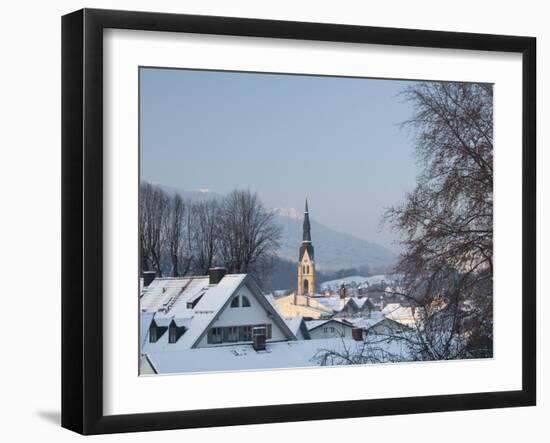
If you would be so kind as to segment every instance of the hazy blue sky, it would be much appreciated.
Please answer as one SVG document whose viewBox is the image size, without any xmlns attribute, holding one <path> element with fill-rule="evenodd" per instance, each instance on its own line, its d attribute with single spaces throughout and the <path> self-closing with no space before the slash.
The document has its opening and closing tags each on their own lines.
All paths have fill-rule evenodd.
<svg viewBox="0 0 550 443">
<path fill-rule="evenodd" d="M 387 80 L 218 72 L 142 68 L 140 81 L 141 143 L 141 179 L 185 190 L 204 188 L 223 194 L 237 188 L 255 190 L 268 207 L 292 207 L 302 209 L 306 195 L 309 199 L 311 216 L 327 226 L 390 247 L 395 235 L 386 229 L 380 230 L 380 218 L 386 207 L 403 201 L 404 193 L 413 188 L 417 172 L 411 134 L 399 127 L 400 123 L 411 117 L 412 109 L 397 94 L 410 82 Z"/>
</svg>

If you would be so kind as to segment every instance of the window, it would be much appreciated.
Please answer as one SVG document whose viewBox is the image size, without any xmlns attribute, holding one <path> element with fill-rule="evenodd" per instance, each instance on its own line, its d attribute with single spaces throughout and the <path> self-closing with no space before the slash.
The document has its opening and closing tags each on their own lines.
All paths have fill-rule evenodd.
<svg viewBox="0 0 550 443">
<path fill-rule="evenodd" d="M 234 326 L 229 326 L 231 327 L 225 327 L 224 330 L 224 342 L 237 342 L 239 338 L 238 333 L 238 327 Z"/>
<path fill-rule="evenodd" d="M 167 328 L 166 326 L 162 327 L 163 326 L 158 326 L 155 321 L 153 321 L 150 326 L 149 331 L 149 342 L 154 343 L 156 343 L 162 336 L 166 330 Z"/>
<path fill-rule="evenodd" d="M 177 339 L 176 331 L 176 327 L 175 324 L 171 324 L 169 328 L 169 343 L 176 343 Z"/>
<path fill-rule="evenodd" d="M 209 344 L 213 344 L 222 343 L 223 339 L 223 329 L 218 327 L 215 327 L 210 329 L 208 333 L 208 337 L 207 341 Z"/>
<path fill-rule="evenodd" d="M 249 300 L 246 296 L 242 296 L 242 307 L 250 307 L 251 305 Z"/>
<path fill-rule="evenodd" d="M 308 275 L 310 271 L 309 270 L 309 265 L 307 265 L 306 268 L 306 272 Z"/>
<path fill-rule="evenodd" d="M 239 327 L 239 341 L 251 341 L 252 339 L 252 326 L 248 325 L 247 326 L 243 326 Z"/>
<path fill-rule="evenodd" d="M 239 306 L 239 296 L 236 296 L 231 302 L 230 308 L 238 308 Z"/>
<path fill-rule="evenodd" d="M 266 327 L 266 332 L 267 330 L 266 337 L 267 339 L 271 339 L 272 337 L 272 326 L 271 324 L 267 324 Z"/>
<path fill-rule="evenodd" d="M 197 297 L 187 302 L 187 309 L 193 309 L 201 299 L 203 296 L 205 292 L 203 292 Z"/>
</svg>

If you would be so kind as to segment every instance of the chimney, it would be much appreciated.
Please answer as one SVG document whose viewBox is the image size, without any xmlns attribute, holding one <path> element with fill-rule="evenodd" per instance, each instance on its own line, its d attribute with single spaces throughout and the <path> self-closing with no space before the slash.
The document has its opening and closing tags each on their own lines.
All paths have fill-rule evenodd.
<svg viewBox="0 0 550 443">
<path fill-rule="evenodd" d="M 156 276 L 156 272 L 154 271 L 144 271 L 142 274 L 144 287 L 147 287 L 152 283 Z"/>
<path fill-rule="evenodd" d="M 253 347 L 254 351 L 266 351 L 266 326 L 257 326 L 252 329 Z"/>
<path fill-rule="evenodd" d="M 361 328 L 353 328 L 352 331 L 352 338 L 357 341 L 362 341 L 363 339 L 363 329 Z"/>
<path fill-rule="evenodd" d="M 213 267 L 215 268 L 211 268 L 208 270 L 209 280 L 209 284 L 218 284 L 226 274 L 227 272 L 226 268 L 220 267 Z"/>
</svg>

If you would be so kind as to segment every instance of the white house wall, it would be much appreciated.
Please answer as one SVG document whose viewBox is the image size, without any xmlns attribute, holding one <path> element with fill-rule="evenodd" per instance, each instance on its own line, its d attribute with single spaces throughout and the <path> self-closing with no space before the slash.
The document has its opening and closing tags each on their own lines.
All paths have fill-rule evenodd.
<svg viewBox="0 0 550 443">
<path fill-rule="evenodd" d="M 347 337 L 351 337 L 352 332 L 352 328 L 348 326 L 343 325 L 337 322 L 329 322 L 309 331 L 311 339 L 323 339 L 330 338 Z M 331 332 L 331 328 L 335 328 L 333 332 Z M 327 328 L 327 332 L 325 332 L 325 328 Z"/>
<path fill-rule="evenodd" d="M 276 341 L 287 340 L 280 328 L 275 323 L 273 319 L 269 317 L 267 312 L 247 287 L 243 286 L 236 294 L 246 296 L 250 302 L 251 307 L 246 307 L 230 308 L 230 302 L 210 327 L 240 326 L 262 324 L 272 324 L 272 338 L 266 341 Z M 199 342 L 196 347 L 203 347 L 218 346 L 221 344 L 211 344 L 207 343 L 207 338 L 208 334 L 205 334 Z"/>
</svg>

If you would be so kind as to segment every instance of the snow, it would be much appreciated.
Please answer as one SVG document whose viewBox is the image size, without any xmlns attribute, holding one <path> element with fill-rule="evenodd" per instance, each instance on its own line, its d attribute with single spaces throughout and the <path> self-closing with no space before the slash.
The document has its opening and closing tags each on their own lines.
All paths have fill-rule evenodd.
<svg viewBox="0 0 550 443">
<path fill-rule="evenodd" d="M 284 217 L 287 217 L 291 219 L 298 220 L 302 220 L 304 216 L 304 212 L 299 210 L 295 208 L 272 208 L 271 211 L 273 214 Z"/>
<path fill-rule="evenodd" d="M 303 316 L 294 316 L 296 317 L 284 318 L 285 322 L 294 335 L 298 336 L 300 326 L 303 320 Z"/>
<path fill-rule="evenodd" d="M 330 318 L 332 319 L 320 320 L 312 320 L 306 321 L 306 326 L 308 330 L 309 331 L 310 331 L 328 323 L 333 322 L 346 326 L 352 326 L 352 324 L 346 319 L 342 319 Z"/>
<path fill-rule="evenodd" d="M 361 317 L 348 319 L 349 321 L 353 323 L 354 327 L 365 329 L 365 330 L 370 328 L 374 326 L 384 320 L 386 318 L 382 315 L 375 315 L 377 316 L 369 317 Z"/>
<path fill-rule="evenodd" d="M 177 342 L 169 345 L 170 350 L 186 349 L 192 347 L 216 316 L 228 299 L 244 281 L 246 274 L 233 274 L 225 276 L 217 285 L 209 285 L 209 277 L 171 278 L 165 278 L 155 279 L 144 292 L 140 300 L 140 306 L 141 312 L 155 312 L 154 320 L 158 325 L 167 326 L 174 319 L 177 325 L 183 325 L 188 329 Z M 145 342 L 142 352 L 145 353 L 152 349 L 160 350 L 168 346 L 168 334 L 163 334 L 156 343 Z M 195 298 L 200 292 L 204 293 L 199 303 L 192 309 L 187 308 L 187 302 Z"/>
<path fill-rule="evenodd" d="M 316 301 L 334 312 L 338 312 L 342 310 L 345 305 L 346 300 L 340 299 L 340 296 L 323 296 L 315 298 Z"/>
<path fill-rule="evenodd" d="M 390 319 L 403 324 L 408 325 L 414 324 L 419 317 L 420 312 L 420 308 L 413 310 L 411 307 L 403 306 L 397 303 L 392 303 L 385 306 L 382 311 L 386 318 Z"/>
<path fill-rule="evenodd" d="M 362 276 L 351 276 L 339 279 L 336 279 L 320 283 L 321 290 L 329 289 L 333 290 L 337 290 L 341 286 L 342 282 L 346 285 L 350 285 L 354 283 L 359 287 L 366 287 L 373 284 L 377 284 L 383 282 L 381 281 L 391 282 L 402 277 L 398 274 L 381 274 L 368 277 Z"/>
<path fill-rule="evenodd" d="M 144 312 L 140 313 L 140 349 L 144 346 L 145 342 L 146 342 L 150 324 L 151 324 L 154 314 L 153 312 L 149 312 L 143 313 Z"/>
<path fill-rule="evenodd" d="M 346 350 L 353 352 L 359 352 L 364 342 L 355 341 L 350 338 L 331 338 L 329 339 L 306 340 L 283 342 L 272 342 L 266 344 L 266 351 L 255 352 L 251 345 L 238 345 L 203 348 L 197 348 L 172 352 L 156 352 L 148 353 L 147 357 L 158 373 L 172 373 L 226 371 L 309 367 L 319 365 L 313 358 L 321 350 L 333 350 L 339 352 Z M 385 347 L 388 352 L 403 354 L 402 343 L 389 342 L 379 345 Z"/>
<path fill-rule="evenodd" d="M 311 320 L 306 322 L 306 326 L 308 330 L 309 331 L 318 327 L 322 325 L 327 323 L 333 319 L 328 319 L 326 320 Z"/>
</svg>

